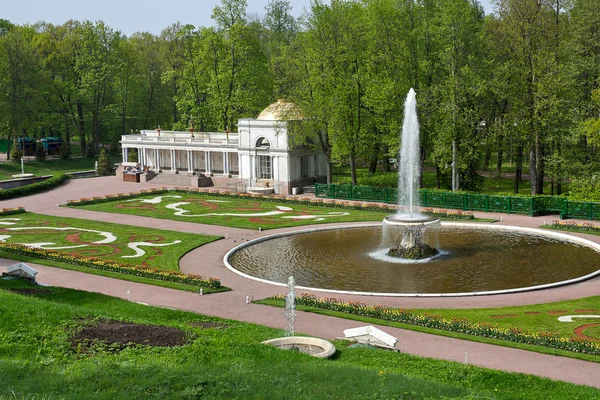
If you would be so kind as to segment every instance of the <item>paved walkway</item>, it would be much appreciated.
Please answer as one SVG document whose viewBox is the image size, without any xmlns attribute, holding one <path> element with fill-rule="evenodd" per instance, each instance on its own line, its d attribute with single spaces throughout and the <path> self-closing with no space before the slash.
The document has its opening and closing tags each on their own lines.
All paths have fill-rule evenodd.
<svg viewBox="0 0 600 400">
<path fill-rule="evenodd" d="M 226 235 L 230 238 L 217 241 L 196 249 L 180 259 L 180 267 L 184 272 L 203 274 L 220 278 L 224 285 L 234 289 L 230 292 L 202 296 L 197 294 L 141 284 L 32 264 L 39 272 L 39 280 L 47 284 L 102 293 L 126 299 L 129 295 L 130 300 L 158 306 L 176 308 L 224 318 L 239 320 L 284 329 L 285 322 L 280 309 L 253 304 L 246 304 L 246 298 L 257 299 L 284 293 L 283 288 L 243 278 L 225 268 L 222 261 L 224 254 L 242 241 L 298 228 L 277 229 L 265 232 L 117 214 L 104 213 L 56 206 L 72 199 L 132 191 L 157 186 L 150 183 L 135 184 L 122 182 L 113 177 L 70 180 L 65 186 L 45 193 L 1 202 L 0 208 L 23 206 L 29 211 L 51 215 L 80 218 L 187 232 Z M 438 336 L 382 326 L 385 331 L 399 338 L 398 348 L 404 352 L 421 356 L 464 362 L 466 352 L 468 363 L 484 367 L 531 374 L 600 388 L 600 364 Z M 540 291 L 506 295 L 453 298 L 400 298 L 341 295 L 335 296 L 348 300 L 404 308 L 462 308 L 493 307 L 542 303 L 600 295 L 600 279 L 593 279 L 579 284 Z M 330 339 L 343 336 L 343 330 L 365 324 L 319 315 L 299 312 L 296 324 L 297 332 Z M 503 219 L 502 224 L 535 227 L 552 218 L 547 216 L 533 218 L 516 215 L 475 213 L 480 217 Z M 12 264 L 12 260 L 0 259 L 0 267 Z M 599 243 L 600 237 L 578 234 Z"/>
</svg>

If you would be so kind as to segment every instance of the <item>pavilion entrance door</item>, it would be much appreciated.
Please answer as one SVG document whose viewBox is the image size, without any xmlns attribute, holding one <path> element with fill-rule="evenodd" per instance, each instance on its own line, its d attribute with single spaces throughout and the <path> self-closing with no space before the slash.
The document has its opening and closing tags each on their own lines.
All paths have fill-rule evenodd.
<svg viewBox="0 0 600 400">
<path fill-rule="evenodd" d="M 259 155 L 257 158 L 257 179 L 272 179 L 272 165 L 271 156 L 266 156 Z"/>
</svg>

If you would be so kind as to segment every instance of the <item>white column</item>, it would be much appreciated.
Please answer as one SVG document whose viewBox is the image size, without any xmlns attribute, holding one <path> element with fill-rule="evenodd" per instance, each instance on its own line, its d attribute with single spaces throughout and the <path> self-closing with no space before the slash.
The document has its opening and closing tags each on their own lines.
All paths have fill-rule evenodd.
<svg viewBox="0 0 600 400">
<path fill-rule="evenodd" d="M 161 170 L 160 161 L 160 149 L 155 149 L 156 163 L 156 170 L 159 171 Z"/>
<path fill-rule="evenodd" d="M 188 165 L 188 173 L 193 173 L 193 164 L 192 151 L 190 150 L 187 151 Z"/>
<path fill-rule="evenodd" d="M 128 160 L 128 150 L 125 146 L 122 150 L 122 162 L 127 162 Z"/>
<path fill-rule="evenodd" d="M 205 156 L 206 164 L 206 168 L 207 174 L 212 174 L 211 152 L 210 151 L 206 151 L 206 158 Z"/>
<path fill-rule="evenodd" d="M 229 173 L 228 153 L 227 152 L 223 152 L 223 173 L 224 175 L 228 175 Z"/>
<path fill-rule="evenodd" d="M 176 151 L 174 150 L 170 150 L 171 160 L 171 170 L 174 172 L 178 171 L 177 170 Z"/>
<path fill-rule="evenodd" d="M 239 152 L 237 153 L 238 159 L 238 176 L 240 179 L 243 175 L 242 174 L 242 157 L 240 153 Z"/>
</svg>

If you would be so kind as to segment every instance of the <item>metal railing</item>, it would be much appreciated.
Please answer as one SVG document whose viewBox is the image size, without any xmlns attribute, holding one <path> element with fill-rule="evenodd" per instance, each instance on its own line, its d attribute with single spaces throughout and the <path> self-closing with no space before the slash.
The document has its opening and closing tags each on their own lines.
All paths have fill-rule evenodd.
<svg viewBox="0 0 600 400">
<path fill-rule="evenodd" d="M 575 201 L 569 201 L 566 197 L 554 196 L 505 196 L 456 192 L 436 190 L 420 189 L 420 206 L 456 209 L 467 211 L 478 211 L 523 214 L 530 215 L 559 214 L 561 218 L 572 218 L 594 220 L 600 220 L 600 203 Z M 397 204 L 397 188 L 380 188 L 376 187 L 328 184 L 317 184 L 315 186 L 315 196 L 322 198 L 380 202 L 391 204 Z"/>
</svg>

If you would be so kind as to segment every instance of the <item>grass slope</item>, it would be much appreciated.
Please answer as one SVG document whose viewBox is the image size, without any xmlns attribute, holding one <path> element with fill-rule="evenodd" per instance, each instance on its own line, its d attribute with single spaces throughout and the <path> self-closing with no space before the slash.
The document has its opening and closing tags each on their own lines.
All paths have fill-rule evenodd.
<svg viewBox="0 0 600 400">
<path fill-rule="evenodd" d="M 339 351 L 332 360 L 320 360 L 295 352 L 280 351 L 260 344 L 263 340 L 281 335 L 282 331 L 234 321 L 218 321 L 229 324 L 226 329 L 200 329 L 191 325 L 195 322 L 215 320 L 193 313 L 149 307 L 101 295 L 60 288 L 50 288 L 51 293 L 46 295 L 24 296 L 5 290 L 28 285 L 20 281 L 0 281 L 0 399 L 166 399 L 220 398 L 255 399 L 322 399 L 333 398 L 356 399 L 436 399 L 440 398 L 501 399 L 598 399 L 600 390 L 524 375 L 484 369 L 468 365 L 420 358 L 404 354 L 379 350 L 347 348 L 343 342 L 336 342 Z M 140 346 L 119 352 L 101 351 L 82 353 L 69 346 L 69 336 L 81 318 L 98 317 L 139 323 L 172 326 L 184 330 L 190 339 L 188 345 L 171 348 L 153 348 Z"/>
</svg>

